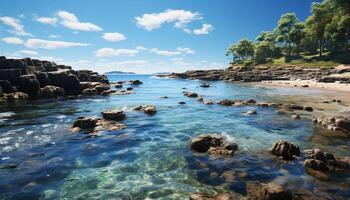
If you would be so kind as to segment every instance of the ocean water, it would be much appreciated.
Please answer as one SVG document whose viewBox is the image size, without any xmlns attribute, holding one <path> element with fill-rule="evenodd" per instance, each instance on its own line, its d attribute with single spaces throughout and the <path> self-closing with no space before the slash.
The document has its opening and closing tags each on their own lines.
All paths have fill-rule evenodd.
<svg viewBox="0 0 350 200">
<path fill-rule="evenodd" d="M 0 106 L 0 199 L 151 199 L 187 199 L 192 192 L 202 192 L 213 194 L 227 190 L 233 191 L 239 196 L 245 196 L 247 185 L 253 182 L 277 182 L 292 190 L 302 188 L 318 194 L 346 199 L 350 198 L 350 173 L 340 173 L 333 175 L 331 180 L 326 182 L 318 180 L 304 172 L 302 158 L 286 163 L 280 161 L 268 153 L 268 149 L 278 140 L 287 140 L 298 145 L 303 149 L 318 147 L 341 156 L 350 156 L 350 139 L 345 137 L 328 137 L 324 130 L 312 124 L 309 113 L 301 113 L 303 120 L 292 120 L 286 115 L 279 115 L 274 108 L 261 108 L 253 106 L 229 107 L 217 105 L 205 105 L 196 99 L 183 96 L 182 91 L 193 91 L 208 99 L 217 101 L 225 98 L 236 99 L 254 99 L 258 101 L 289 102 L 295 99 L 312 98 L 322 100 L 322 94 L 316 90 L 302 90 L 282 88 L 267 88 L 254 84 L 225 83 L 221 81 L 211 82 L 210 88 L 201 88 L 199 80 L 163 79 L 147 75 L 110 75 L 110 81 L 131 80 L 139 79 L 145 83 L 134 87 L 133 94 L 118 96 L 118 95 L 34 101 L 27 104 L 20 104 L 8 106 Z M 120 109 L 125 111 L 127 118 L 123 123 L 128 127 L 122 130 L 101 132 L 100 137 L 91 137 L 83 133 L 72 133 L 68 131 L 75 119 L 81 116 L 100 116 L 100 112 L 109 109 Z M 204 133 L 215 133 L 223 135 L 239 144 L 239 149 L 232 158 L 215 158 L 204 155 L 193 154 L 188 147 L 189 140 L 193 137 Z M 131 109 L 139 105 L 155 105 L 158 111 L 155 115 L 149 116 Z M 248 116 L 243 113 L 251 108 L 257 110 L 258 115 Z M 179 105 L 178 101 L 185 101 L 186 105 Z"/>
</svg>

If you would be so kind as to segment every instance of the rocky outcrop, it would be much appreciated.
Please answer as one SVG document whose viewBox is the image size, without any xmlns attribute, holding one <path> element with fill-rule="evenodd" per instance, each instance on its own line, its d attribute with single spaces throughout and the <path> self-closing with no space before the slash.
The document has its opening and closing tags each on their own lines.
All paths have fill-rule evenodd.
<svg viewBox="0 0 350 200">
<path fill-rule="evenodd" d="M 64 95 L 78 95 L 82 94 L 84 89 L 83 82 L 96 83 L 109 85 L 109 81 L 105 75 L 99 75 L 98 73 L 87 70 L 81 70 L 75 71 L 69 66 L 55 64 L 57 63 L 28 58 L 20 59 L 8 59 L 4 56 L 0 56 L 0 86 L 5 94 L 20 92 L 27 94 L 29 98 L 53 98 Z M 63 93 L 61 89 L 65 90 Z"/>
<path fill-rule="evenodd" d="M 202 153 L 207 153 L 213 155 L 219 155 L 230 156 L 234 154 L 234 152 L 238 150 L 238 144 L 227 141 L 224 137 L 214 134 L 204 134 L 197 137 L 192 138 L 190 142 L 190 149 L 195 152 Z"/>
<path fill-rule="evenodd" d="M 300 155 L 300 151 L 299 147 L 293 144 L 286 141 L 282 141 L 282 140 L 274 143 L 272 148 L 271 151 L 272 154 L 281 158 L 281 159 L 286 161 L 293 160 L 298 156 Z"/>
<path fill-rule="evenodd" d="M 92 117 L 79 117 L 74 123 L 71 129 L 72 132 L 87 131 L 85 132 L 91 133 L 95 133 L 101 131 L 107 130 L 109 131 L 118 130 L 126 128 L 127 127 L 123 124 L 119 123 L 115 121 Z"/>
<path fill-rule="evenodd" d="M 139 111 L 143 111 L 145 114 L 152 115 L 156 114 L 157 111 L 155 106 L 151 105 L 148 105 L 144 106 L 140 105 L 140 106 L 134 108 L 134 110 Z"/>
<path fill-rule="evenodd" d="M 327 176 L 327 173 L 331 171 L 340 171 L 349 170 L 350 168 L 350 158 L 340 158 L 330 153 L 326 152 L 324 152 L 320 149 L 314 148 L 316 149 L 309 150 L 305 150 L 306 158 L 307 158 L 304 162 L 304 166 L 306 170 L 309 174 L 323 178 L 323 177 Z M 315 171 L 314 170 L 322 172 L 326 174 L 315 173 Z"/>
<path fill-rule="evenodd" d="M 315 79 L 321 82 L 332 82 L 339 81 L 342 83 L 350 83 L 350 78 L 346 76 L 331 76 L 337 74 L 342 74 L 347 72 L 350 70 L 346 69 L 339 70 L 336 68 L 328 68 L 308 69 L 304 69 L 297 67 L 284 67 L 286 66 L 278 67 L 254 66 L 232 66 L 222 70 L 195 70 L 187 71 L 183 73 L 173 73 L 169 75 L 158 75 L 161 77 L 179 78 L 194 79 L 209 81 L 222 80 L 232 82 L 258 82 L 262 81 L 285 80 L 293 80 L 297 79 L 306 80 Z"/>
<path fill-rule="evenodd" d="M 330 130 L 335 131 L 341 131 L 346 133 L 350 133 L 350 119 L 345 117 L 339 116 L 341 117 L 324 117 L 314 118 L 313 121 L 314 123 L 322 126 Z"/>
</svg>

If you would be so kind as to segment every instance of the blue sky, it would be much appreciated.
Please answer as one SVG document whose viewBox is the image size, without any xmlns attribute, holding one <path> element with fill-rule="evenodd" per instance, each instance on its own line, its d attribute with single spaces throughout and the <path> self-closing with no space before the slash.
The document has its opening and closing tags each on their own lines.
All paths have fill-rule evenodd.
<svg viewBox="0 0 350 200">
<path fill-rule="evenodd" d="M 300 20 L 304 20 L 310 14 L 310 5 L 314 0 L 202 0 L 163 1 L 157 0 L 150 1 L 146 0 L 123 1 L 105 0 L 45 0 L 29 0 L 23 1 L 17 0 L 1 1 L 0 14 L 0 54 L 5 56 L 18 58 L 29 57 L 52 60 L 57 63 L 71 65 L 76 69 L 89 69 L 101 72 L 115 70 L 130 71 L 140 73 L 165 72 L 179 72 L 192 69 L 207 69 L 227 67 L 229 59 L 223 55 L 228 46 L 242 38 L 254 39 L 261 31 L 272 30 L 283 12 L 295 12 Z"/>
</svg>

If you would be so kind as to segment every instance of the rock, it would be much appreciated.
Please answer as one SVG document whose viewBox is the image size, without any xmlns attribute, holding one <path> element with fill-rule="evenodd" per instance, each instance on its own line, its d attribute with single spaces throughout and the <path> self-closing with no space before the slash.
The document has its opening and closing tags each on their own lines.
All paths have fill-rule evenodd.
<svg viewBox="0 0 350 200">
<path fill-rule="evenodd" d="M 320 117 L 318 118 L 313 120 L 315 124 L 319 124 L 323 126 L 323 127 L 327 127 L 329 130 L 336 131 L 341 131 L 346 133 L 350 133 L 350 121 L 348 118 L 342 117 Z"/>
<path fill-rule="evenodd" d="M 151 105 L 148 105 L 144 106 L 139 106 L 133 109 L 139 111 L 143 111 L 145 113 L 150 115 L 154 115 L 157 111 L 155 106 Z"/>
<path fill-rule="evenodd" d="M 202 102 L 206 105 L 213 105 L 214 103 L 214 101 L 209 100 L 205 100 Z"/>
<path fill-rule="evenodd" d="M 5 98 L 3 99 L 9 102 L 24 101 L 28 100 L 28 94 L 21 92 L 17 92 L 13 93 L 5 94 L 3 98 Z"/>
<path fill-rule="evenodd" d="M 72 127 L 71 131 L 75 132 L 83 130 L 84 131 L 93 132 L 91 133 L 105 130 L 113 131 L 111 130 L 119 130 L 127 127 L 124 124 L 118 123 L 114 121 L 108 120 L 92 117 L 79 117 L 74 123 Z"/>
<path fill-rule="evenodd" d="M 11 93 L 15 92 L 11 84 L 8 80 L 0 80 L 0 87 L 2 87 L 4 93 Z"/>
<path fill-rule="evenodd" d="M 131 80 L 131 82 L 130 80 L 131 84 L 136 85 L 142 84 L 144 83 L 139 80 Z"/>
<path fill-rule="evenodd" d="M 302 110 L 305 108 L 303 106 L 294 104 L 283 104 L 282 107 L 283 109 L 290 110 Z"/>
<path fill-rule="evenodd" d="M 290 118 L 293 119 L 298 120 L 296 119 L 301 119 L 301 116 L 297 114 L 293 114 L 295 115 L 291 115 Z"/>
<path fill-rule="evenodd" d="M 342 118 L 339 118 L 335 120 L 335 125 L 345 131 L 350 132 L 350 120 Z"/>
<path fill-rule="evenodd" d="M 134 89 L 131 87 L 129 87 L 125 90 L 130 91 Z"/>
<path fill-rule="evenodd" d="M 276 156 L 281 157 L 282 159 L 287 161 L 295 159 L 295 157 L 300 155 L 300 151 L 299 147 L 293 144 L 286 141 L 281 141 L 275 142 L 272 148 L 271 153 Z"/>
<path fill-rule="evenodd" d="M 313 110 L 313 108 L 309 106 L 305 106 L 304 105 L 303 110 L 310 112 L 314 111 Z"/>
<path fill-rule="evenodd" d="M 270 103 L 266 102 L 260 102 L 256 104 L 256 106 L 265 107 L 269 107 L 270 105 Z"/>
<path fill-rule="evenodd" d="M 302 85 L 301 87 L 305 88 L 309 87 L 309 85 Z"/>
<path fill-rule="evenodd" d="M 104 90 L 106 91 L 103 91 L 102 90 L 101 95 L 106 96 L 111 94 L 115 91 L 109 90 Z"/>
<path fill-rule="evenodd" d="M 253 99 L 249 99 L 249 100 L 244 101 L 249 104 L 255 104 L 257 102 Z"/>
<path fill-rule="evenodd" d="M 253 115 L 257 114 L 256 110 L 249 110 L 245 113 L 249 115 Z"/>
<path fill-rule="evenodd" d="M 234 154 L 234 152 L 238 150 L 238 145 L 234 143 L 230 143 L 227 141 L 222 137 L 218 135 L 212 134 L 211 135 L 207 134 L 204 134 L 197 137 L 192 138 L 190 142 L 190 149 L 193 151 L 200 153 L 206 153 L 206 152 L 212 155 L 219 155 L 230 156 Z"/>
<path fill-rule="evenodd" d="M 126 114 L 123 111 L 119 110 L 117 111 L 105 111 L 101 113 L 104 119 L 109 120 L 121 121 L 125 119 L 126 118 Z"/>
<path fill-rule="evenodd" d="M 226 193 L 222 193 L 215 195 L 208 195 L 200 193 L 194 193 L 196 194 L 191 194 L 190 196 L 190 200 L 233 200 L 235 199 L 233 195 L 234 194 Z"/>
<path fill-rule="evenodd" d="M 97 95 L 98 93 L 99 92 L 95 89 L 86 88 L 88 89 L 84 89 L 82 92 L 83 95 Z"/>
<path fill-rule="evenodd" d="M 67 73 L 66 71 L 61 71 L 57 72 L 49 72 L 48 75 L 50 79 L 51 84 L 55 86 L 63 88 L 66 92 L 67 95 L 77 95 L 81 93 L 80 81 L 79 80 L 76 75 Z"/>
<path fill-rule="evenodd" d="M 205 88 L 207 88 L 211 86 L 207 83 L 203 83 L 199 86 Z"/>
<path fill-rule="evenodd" d="M 122 88 L 124 86 L 121 84 L 117 84 L 113 87 L 118 88 Z"/>
<path fill-rule="evenodd" d="M 247 194 L 248 192 L 248 200 L 292 200 L 292 194 L 287 191 L 280 185 L 276 183 L 271 182 L 266 184 L 265 183 L 261 184 L 252 184 L 248 185 Z"/>
<path fill-rule="evenodd" d="M 36 78 L 35 75 L 24 75 L 20 77 L 20 86 L 19 84 L 20 91 L 21 91 L 28 94 L 31 97 L 37 96 L 39 92 L 40 88 L 40 86 L 39 82 Z"/>
<path fill-rule="evenodd" d="M 97 85 L 92 89 L 95 89 L 96 90 L 98 94 L 102 94 L 105 90 L 106 91 L 110 90 L 110 86 L 108 84 L 104 83 L 101 83 Z"/>
<path fill-rule="evenodd" d="M 186 104 L 186 102 L 177 102 L 181 105 Z"/>
<path fill-rule="evenodd" d="M 218 104 L 226 106 L 231 106 L 236 103 L 235 102 L 234 100 L 225 99 L 220 101 L 219 100 Z"/>
<path fill-rule="evenodd" d="M 341 171 L 350 169 L 350 162 L 345 158 L 338 158 L 332 154 L 325 152 L 324 152 L 320 149 L 315 148 L 311 150 L 306 150 L 306 156 L 307 158 L 304 163 L 304 167 L 307 168 L 314 170 L 323 171 L 327 171 L 325 172 L 332 171 Z"/>
<path fill-rule="evenodd" d="M 59 87 L 49 85 L 47 86 L 46 86 L 40 89 L 40 93 L 41 97 L 46 98 L 56 98 L 60 96 L 64 96 L 65 94 L 65 93 L 64 89 Z"/>
<path fill-rule="evenodd" d="M 198 94 L 193 92 L 183 92 L 185 96 L 189 97 L 194 98 L 198 97 Z"/>
</svg>

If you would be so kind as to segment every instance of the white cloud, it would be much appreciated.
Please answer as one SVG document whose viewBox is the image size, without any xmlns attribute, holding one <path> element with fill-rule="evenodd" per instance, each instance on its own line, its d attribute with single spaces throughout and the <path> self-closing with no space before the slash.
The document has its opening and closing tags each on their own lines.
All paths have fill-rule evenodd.
<svg viewBox="0 0 350 200">
<path fill-rule="evenodd" d="M 177 50 L 183 53 L 188 54 L 193 54 L 196 52 L 194 50 L 190 48 L 186 48 L 178 47 Z"/>
<path fill-rule="evenodd" d="M 213 26 L 210 24 L 203 24 L 201 28 L 199 29 L 197 29 L 193 30 L 193 34 L 198 35 L 209 34 L 209 31 L 210 33 L 213 29 Z"/>
<path fill-rule="evenodd" d="M 38 17 L 40 18 L 36 18 L 36 22 L 37 21 L 44 24 L 48 24 L 52 26 L 56 26 L 58 19 L 55 17 L 49 18 L 51 17 Z"/>
<path fill-rule="evenodd" d="M 32 55 L 38 55 L 38 52 L 30 50 L 22 50 L 17 53 L 23 54 Z"/>
<path fill-rule="evenodd" d="M 165 56 L 172 56 L 188 54 L 193 54 L 196 52 L 190 48 L 185 48 L 179 47 L 175 50 L 174 51 L 168 50 L 160 50 L 156 48 L 151 48 L 151 49 L 141 46 L 137 46 L 136 49 L 139 50 L 148 50 L 150 52 L 154 53 L 158 55 Z"/>
<path fill-rule="evenodd" d="M 5 17 L 1 17 L 0 20 L 1 21 L 5 24 L 13 28 L 13 30 L 9 32 L 15 33 L 13 34 L 23 36 L 29 35 L 31 35 L 24 30 L 24 26 L 20 23 L 20 20 L 10 17 L 6 16 Z"/>
<path fill-rule="evenodd" d="M 163 23 L 175 23 L 174 27 L 178 28 L 182 28 L 187 24 L 195 20 L 202 19 L 201 14 L 194 12 L 183 10 L 173 10 L 169 9 L 165 11 L 160 13 L 148 13 L 144 14 L 140 17 L 135 17 L 136 21 L 136 24 L 140 27 L 144 28 L 149 31 L 160 28 Z"/>
<path fill-rule="evenodd" d="M 139 50 L 146 50 L 148 49 L 142 46 L 137 46 L 136 49 Z"/>
<path fill-rule="evenodd" d="M 138 50 L 128 49 L 120 49 L 106 48 L 102 48 L 95 51 L 96 58 L 97 57 L 108 57 L 125 56 L 135 56 L 138 52 Z"/>
<path fill-rule="evenodd" d="M 61 36 L 59 35 L 49 35 L 50 38 L 59 38 Z"/>
<path fill-rule="evenodd" d="M 6 43 L 13 44 L 22 44 L 23 42 L 24 41 L 17 37 L 4 37 L 6 38 L 2 38 L 1 40 Z"/>
<path fill-rule="evenodd" d="M 26 47 L 36 49 L 40 48 L 45 49 L 58 49 L 71 47 L 78 46 L 88 46 L 91 44 L 83 43 L 70 42 L 60 41 L 54 41 L 38 39 L 28 39 L 25 44 Z"/>
<path fill-rule="evenodd" d="M 182 53 L 179 51 L 175 51 L 161 50 L 154 48 L 152 49 L 150 49 L 150 51 L 158 55 L 167 56 L 172 56 L 179 55 Z"/>
<path fill-rule="evenodd" d="M 123 34 L 116 32 L 112 33 L 104 33 L 102 37 L 103 38 L 108 41 L 115 42 L 121 41 L 126 39 L 126 38 Z"/>
<path fill-rule="evenodd" d="M 60 23 L 65 27 L 73 30 L 86 31 L 102 31 L 102 28 L 92 23 L 88 22 L 80 22 L 78 18 L 77 18 L 75 14 L 67 12 L 68 11 L 58 11 L 57 15 L 61 18 Z"/>
</svg>

